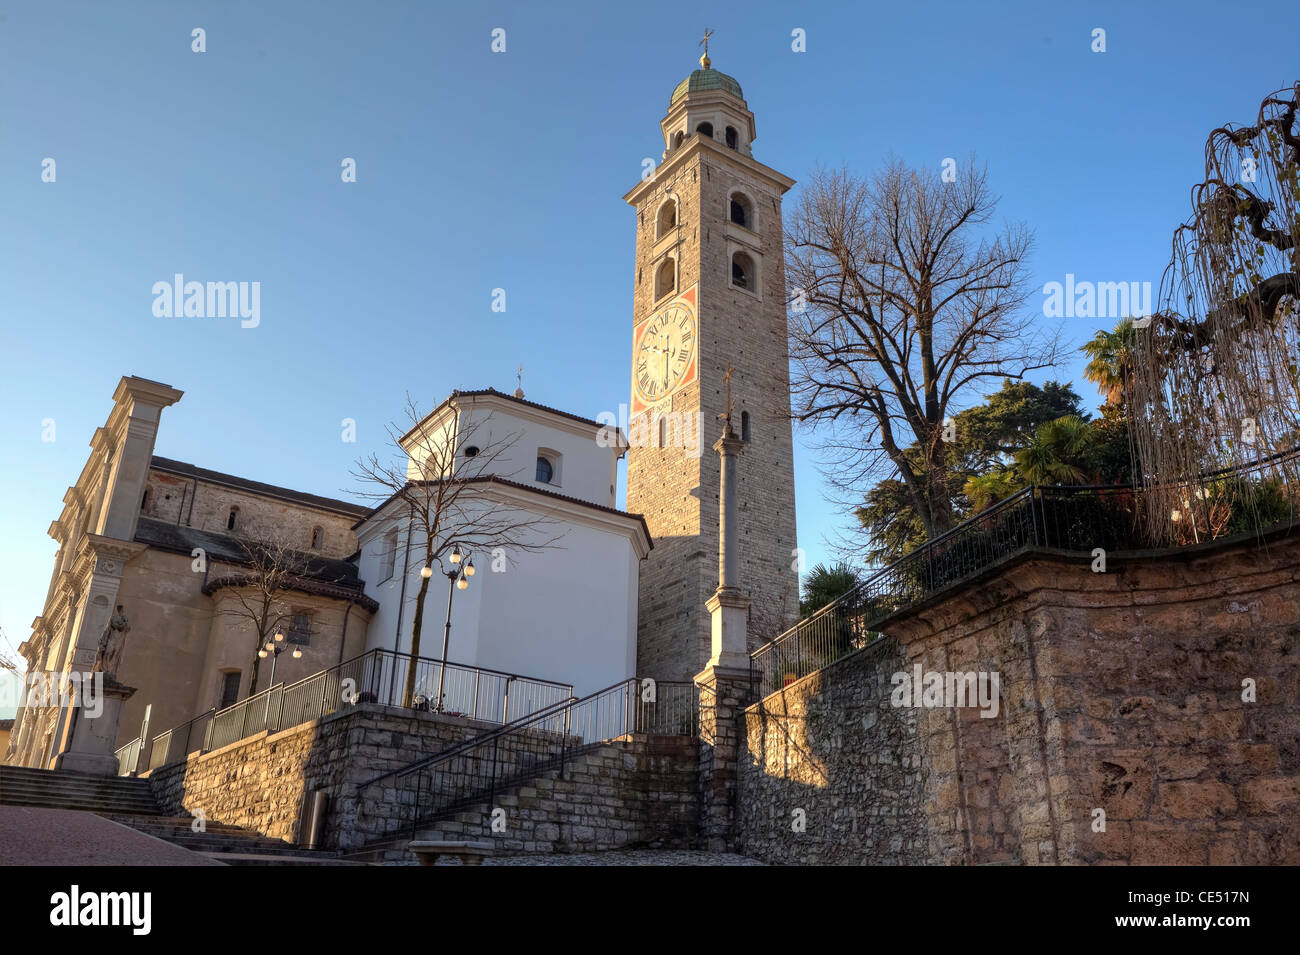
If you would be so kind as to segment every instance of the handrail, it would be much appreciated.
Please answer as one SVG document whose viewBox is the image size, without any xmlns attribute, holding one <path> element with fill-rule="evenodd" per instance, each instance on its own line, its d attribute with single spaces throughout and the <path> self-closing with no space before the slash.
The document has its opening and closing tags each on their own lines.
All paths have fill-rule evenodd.
<svg viewBox="0 0 1300 955">
<path fill-rule="evenodd" d="M 357 702 L 381 702 L 395 706 L 405 693 L 406 670 L 410 665 L 410 655 L 376 648 L 290 684 L 279 683 L 220 710 L 212 709 L 155 736 L 150 744 L 150 769 L 172 762 L 172 735 L 192 727 L 196 722 L 210 717 L 202 748 L 206 750 L 232 744 L 264 730 L 279 731 L 337 711 L 346 702 L 338 691 L 347 678 L 357 685 Z M 572 697 L 572 685 L 484 667 L 473 667 L 446 661 L 446 696 L 454 701 L 460 696 L 472 711 L 471 718 L 483 720 L 510 719 L 510 711 L 527 710 L 519 719 L 527 719 L 536 710 L 528 710 L 540 695 L 543 708 L 555 706 Z M 417 656 L 414 666 L 426 670 L 425 684 L 444 667 L 441 659 Z M 167 744 L 158 762 L 154 752 L 165 737 Z M 545 699 L 563 693 L 561 700 Z"/>
<path fill-rule="evenodd" d="M 393 781 L 376 795 L 379 800 L 390 804 L 383 813 L 384 820 L 397 819 L 397 827 L 385 827 L 389 833 L 409 823 L 412 829 L 458 806 L 483 798 L 491 799 L 499 787 L 558 767 L 562 771 L 571 759 L 592 745 L 639 732 L 694 736 L 698 731 L 698 697 L 694 683 L 656 682 L 653 700 L 644 699 L 642 681 L 632 677 L 580 698 L 574 697 L 506 725 L 483 732 L 440 751 L 377 776 L 359 785 L 358 793 L 382 781 Z M 400 818 L 410 812 L 409 821 Z"/>
<path fill-rule="evenodd" d="M 589 698 L 571 697 L 538 712 L 521 717 L 509 724 L 503 725 L 452 745 L 447 749 L 423 758 L 405 766 L 394 769 L 372 778 L 360 784 L 358 789 L 362 790 L 387 778 L 405 776 L 421 770 L 434 763 L 456 755 L 494 737 L 523 727 L 527 724 L 550 717 L 560 710 L 575 703 Z M 627 681 L 622 681 L 590 696 L 595 696 L 620 686 Z"/>
</svg>

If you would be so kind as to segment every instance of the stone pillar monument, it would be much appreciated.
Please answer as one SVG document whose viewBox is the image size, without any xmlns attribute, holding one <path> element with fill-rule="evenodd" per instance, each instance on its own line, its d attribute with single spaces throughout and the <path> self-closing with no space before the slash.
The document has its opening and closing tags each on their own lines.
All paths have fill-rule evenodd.
<svg viewBox="0 0 1300 955">
<path fill-rule="evenodd" d="M 705 605 L 711 615 L 712 653 L 704 669 L 694 677 L 700 693 L 700 781 L 702 789 L 701 835 L 710 851 L 727 851 L 734 847 L 740 740 L 739 714 L 751 698 L 751 678 L 747 636 L 748 599 L 738 585 L 739 550 L 736 464 L 744 445 L 732 429 L 731 371 L 730 367 L 724 379 L 727 386 L 727 412 L 721 416 L 724 422 L 723 436 L 713 446 L 721 457 L 719 587 Z"/>
<path fill-rule="evenodd" d="M 107 776 L 117 775 L 119 769 L 115 746 L 123 705 L 135 692 L 135 688 L 117 682 L 116 673 L 130 626 L 120 604 L 101 635 L 91 672 L 80 674 L 81 680 L 71 685 L 76 687 L 76 698 L 71 702 L 53 769 Z"/>
</svg>

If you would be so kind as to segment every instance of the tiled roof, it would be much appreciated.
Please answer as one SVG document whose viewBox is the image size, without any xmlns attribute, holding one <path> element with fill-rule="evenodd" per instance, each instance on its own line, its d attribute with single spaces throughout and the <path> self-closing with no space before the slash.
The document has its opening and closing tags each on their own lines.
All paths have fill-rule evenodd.
<svg viewBox="0 0 1300 955">
<path fill-rule="evenodd" d="M 222 484 L 254 493 L 288 500 L 311 506 L 355 516 L 366 514 L 369 509 L 364 505 L 320 496 L 272 485 L 198 467 L 194 465 L 154 455 L 150 466 L 159 470 L 205 481 Z"/>
<path fill-rule="evenodd" d="M 208 558 L 238 565 L 248 565 L 248 556 L 239 540 L 234 537 L 169 523 L 141 516 L 138 521 L 135 540 L 161 550 L 189 555 L 197 548 L 202 548 Z M 347 599 L 355 599 L 364 604 L 375 604 L 370 598 L 363 595 L 364 585 L 359 578 L 357 565 L 348 561 L 295 551 L 301 563 L 294 589 Z M 233 582 L 228 576 L 210 582 L 205 592 L 210 592 L 222 582 Z"/>
</svg>

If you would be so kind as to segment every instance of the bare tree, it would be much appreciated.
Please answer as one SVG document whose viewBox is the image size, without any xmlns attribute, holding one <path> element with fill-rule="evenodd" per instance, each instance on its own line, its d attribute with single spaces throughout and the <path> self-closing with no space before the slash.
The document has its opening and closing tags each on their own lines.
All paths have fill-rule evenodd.
<svg viewBox="0 0 1300 955">
<path fill-rule="evenodd" d="M 493 494 L 492 484 L 509 485 L 519 469 L 508 471 L 510 452 L 521 436 L 516 432 L 494 435 L 491 413 L 448 414 L 446 422 L 429 421 L 408 393 L 401 428 L 391 424 L 386 428 L 395 457 L 383 461 L 376 453 L 359 461 L 352 474 L 363 484 L 361 495 L 382 507 L 395 502 L 408 521 L 408 536 L 422 547 L 423 566 L 431 572 L 422 575 L 415 602 L 410 651 L 402 703 L 410 707 L 414 696 L 425 604 L 433 566 L 447 574 L 446 563 L 455 553 L 533 552 L 552 548 L 563 533 L 552 533 L 558 522 L 504 501 Z"/>
<path fill-rule="evenodd" d="M 1204 472 L 1233 467 L 1291 449 L 1300 443 L 1300 200 L 1300 83 L 1265 96 L 1253 126 L 1214 128 L 1206 140 L 1203 180 L 1192 189 L 1192 216 L 1174 232 L 1171 262 L 1162 279 L 1156 314 L 1135 324 L 1131 360 L 1133 375 L 1130 419 L 1147 490 L 1148 517 L 1158 536 L 1175 541 L 1188 516 L 1203 510 L 1184 481 Z M 1291 456 L 1259 472 L 1300 488 L 1300 464 Z M 1246 509 L 1254 507 L 1251 488 L 1244 485 Z"/>
<path fill-rule="evenodd" d="M 292 615 L 284 598 L 286 593 L 299 588 L 305 579 L 319 580 L 320 568 L 313 556 L 296 550 L 282 537 L 272 531 L 255 537 L 243 536 L 238 539 L 241 569 L 213 578 L 207 585 L 208 590 L 225 589 L 229 597 L 217 613 L 247 621 L 255 633 L 248 696 L 256 692 L 261 657 L 258 653 L 276 633 L 287 628 Z"/>
<path fill-rule="evenodd" d="M 931 538 L 951 526 L 953 516 L 948 485 L 945 423 L 963 398 L 986 380 L 1018 379 L 1057 362 L 1058 332 L 1036 328 L 1034 317 L 1021 310 L 1027 295 L 1026 262 L 1033 238 L 1022 224 L 987 230 L 997 201 L 973 161 L 947 175 L 894 162 L 869 182 L 844 171 L 815 171 L 788 222 L 786 238 L 794 417 L 823 428 L 826 472 L 831 485 L 857 504 L 872 482 L 897 474 Z M 921 454 L 907 452 L 914 441 Z"/>
</svg>

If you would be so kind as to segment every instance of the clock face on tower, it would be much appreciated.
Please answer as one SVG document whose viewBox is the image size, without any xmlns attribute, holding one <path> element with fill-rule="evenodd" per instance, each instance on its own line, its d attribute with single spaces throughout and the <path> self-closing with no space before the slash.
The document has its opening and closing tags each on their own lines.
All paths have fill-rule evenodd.
<svg viewBox="0 0 1300 955">
<path fill-rule="evenodd" d="M 697 310 L 697 287 L 693 286 L 654 312 L 634 329 L 633 376 L 633 413 L 642 411 L 670 396 L 675 389 L 695 379 L 698 341 Z"/>
</svg>

